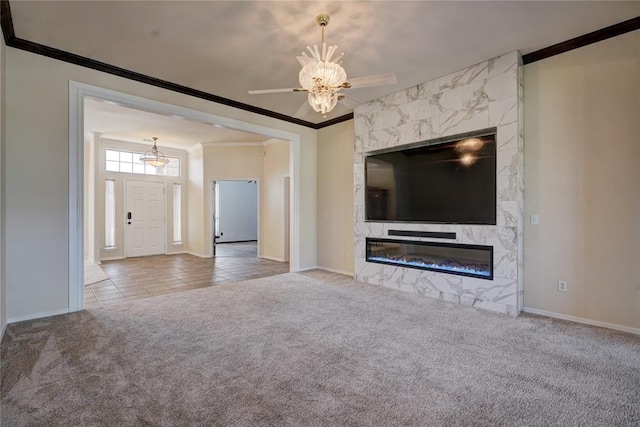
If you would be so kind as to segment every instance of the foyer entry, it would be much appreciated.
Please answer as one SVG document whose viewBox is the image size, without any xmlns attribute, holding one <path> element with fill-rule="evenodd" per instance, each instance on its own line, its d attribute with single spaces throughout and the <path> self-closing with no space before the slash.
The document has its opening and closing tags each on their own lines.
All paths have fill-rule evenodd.
<svg viewBox="0 0 640 427">
<path fill-rule="evenodd" d="M 108 261 L 103 262 L 102 267 L 109 279 L 85 287 L 84 306 L 88 308 L 124 303 L 128 301 L 181 292 L 281 274 L 289 272 L 289 264 L 260 258 L 235 256 L 210 258 L 202 258 L 187 254 L 164 255 Z"/>
</svg>

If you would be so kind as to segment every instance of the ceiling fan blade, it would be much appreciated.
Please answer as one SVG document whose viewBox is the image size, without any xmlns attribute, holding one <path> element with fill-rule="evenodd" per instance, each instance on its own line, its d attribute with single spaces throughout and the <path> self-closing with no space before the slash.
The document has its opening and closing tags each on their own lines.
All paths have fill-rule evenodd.
<svg viewBox="0 0 640 427">
<path fill-rule="evenodd" d="M 339 102 L 351 109 L 354 109 L 359 106 L 362 105 L 362 102 L 355 98 L 340 91 L 340 95 L 341 99 L 340 98 Z"/>
<path fill-rule="evenodd" d="M 397 83 L 397 79 L 394 73 L 388 73 L 384 74 L 380 74 L 348 79 L 347 83 L 349 83 L 351 88 L 358 88 L 375 86 L 390 85 Z"/>
<path fill-rule="evenodd" d="M 249 90 L 248 93 L 253 95 L 254 94 L 262 94 L 279 93 L 294 92 L 298 92 L 305 91 L 305 89 L 299 88 L 282 88 L 278 89 L 274 89 L 254 90 Z"/>
<path fill-rule="evenodd" d="M 296 57 L 299 62 L 303 68 L 304 67 L 310 63 L 312 63 L 316 61 L 312 58 L 308 56 L 303 56 L 301 55 Z"/>
<path fill-rule="evenodd" d="M 308 101 L 305 100 L 305 101 L 292 117 L 297 118 L 303 118 L 309 111 L 311 107 Z"/>
</svg>

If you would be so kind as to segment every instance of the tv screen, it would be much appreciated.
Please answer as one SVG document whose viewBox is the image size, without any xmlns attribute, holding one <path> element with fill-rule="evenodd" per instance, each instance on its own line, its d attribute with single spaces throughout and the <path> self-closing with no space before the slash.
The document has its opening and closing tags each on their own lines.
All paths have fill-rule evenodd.
<svg viewBox="0 0 640 427">
<path fill-rule="evenodd" d="M 367 155 L 365 162 L 366 196 L 365 210 L 367 221 L 424 222 L 431 223 L 479 224 L 496 225 L 496 153 L 495 134 L 463 138 L 431 145 L 425 145 L 394 151 Z"/>
</svg>

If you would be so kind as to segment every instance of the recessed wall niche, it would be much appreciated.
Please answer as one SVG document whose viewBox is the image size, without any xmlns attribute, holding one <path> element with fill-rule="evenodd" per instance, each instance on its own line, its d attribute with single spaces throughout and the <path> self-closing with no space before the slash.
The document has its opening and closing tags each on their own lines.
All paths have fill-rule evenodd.
<svg viewBox="0 0 640 427">
<path fill-rule="evenodd" d="M 356 109 L 354 113 L 355 143 L 354 161 L 355 239 L 355 276 L 357 280 L 485 309 L 516 315 L 522 308 L 522 266 L 523 202 L 522 63 L 518 51 L 504 55 L 370 102 Z M 369 153 L 480 130 L 496 128 L 496 225 L 365 221 L 365 155 Z M 493 276 L 492 280 L 369 262 L 366 259 L 366 238 L 385 238 L 390 230 L 401 230 L 421 232 L 455 233 L 455 239 L 447 241 L 453 244 L 491 246 L 493 250 Z M 409 237 L 413 240 L 439 242 L 437 238 Z"/>
</svg>

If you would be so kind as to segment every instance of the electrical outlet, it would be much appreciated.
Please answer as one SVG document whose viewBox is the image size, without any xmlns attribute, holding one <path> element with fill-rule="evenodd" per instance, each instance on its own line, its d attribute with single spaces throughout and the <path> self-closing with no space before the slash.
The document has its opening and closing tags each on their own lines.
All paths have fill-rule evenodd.
<svg viewBox="0 0 640 427">
<path fill-rule="evenodd" d="M 557 287 L 558 291 L 562 292 L 566 292 L 567 288 L 567 283 L 566 281 L 558 280 L 557 285 Z"/>
</svg>

